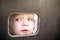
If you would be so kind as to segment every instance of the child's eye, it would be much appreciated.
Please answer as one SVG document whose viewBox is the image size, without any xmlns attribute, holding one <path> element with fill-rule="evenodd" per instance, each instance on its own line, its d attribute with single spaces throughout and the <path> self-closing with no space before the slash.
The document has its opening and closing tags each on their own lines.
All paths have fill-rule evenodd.
<svg viewBox="0 0 60 40">
<path fill-rule="evenodd" d="M 33 21 L 33 19 L 28 19 L 28 21 Z"/>
<path fill-rule="evenodd" d="M 16 21 L 23 21 L 23 19 L 21 19 L 17 18 Z"/>
<path fill-rule="evenodd" d="M 19 21 L 19 19 L 16 19 L 16 21 Z"/>
<path fill-rule="evenodd" d="M 20 21 L 20 19 L 16 19 L 16 21 Z"/>
</svg>

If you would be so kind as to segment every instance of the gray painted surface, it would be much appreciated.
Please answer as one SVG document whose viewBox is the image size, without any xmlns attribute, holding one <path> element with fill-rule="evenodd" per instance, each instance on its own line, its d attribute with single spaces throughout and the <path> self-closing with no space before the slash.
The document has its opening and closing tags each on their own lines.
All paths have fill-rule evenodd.
<svg viewBox="0 0 60 40">
<path fill-rule="evenodd" d="M 59 28 L 60 24 L 59 26 L 60 22 L 60 17 L 59 19 L 60 15 L 60 2 L 59 4 L 60 0 L 0 0 L 0 22 L 1 20 L 0 25 L 1 34 L 0 32 L 1 35 L 1 38 L 4 38 L 5 36 L 6 40 L 58 40 L 58 39 L 60 36 L 59 37 L 60 33 L 60 26 Z M 23 37 L 13 38 L 9 37 L 9 35 L 7 33 L 7 21 L 8 15 L 12 12 L 34 12 L 39 14 L 40 15 L 41 23 L 40 25 L 42 26 L 40 26 L 41 28 L 39 32 L 36 36 Z"/>
</svg>

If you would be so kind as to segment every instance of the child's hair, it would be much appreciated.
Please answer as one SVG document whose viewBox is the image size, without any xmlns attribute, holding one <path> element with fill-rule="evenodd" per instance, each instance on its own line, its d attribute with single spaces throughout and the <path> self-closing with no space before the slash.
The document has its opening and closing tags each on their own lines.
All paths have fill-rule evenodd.
<svg viewBox="0 0 60 40">
<path fill-rule="evenodd" d="M 9 18 L 9 33 L 13 35 L 14 34 L 13 29 L 14 18 L 19 14 L 12 14 Z"/>
</svg>

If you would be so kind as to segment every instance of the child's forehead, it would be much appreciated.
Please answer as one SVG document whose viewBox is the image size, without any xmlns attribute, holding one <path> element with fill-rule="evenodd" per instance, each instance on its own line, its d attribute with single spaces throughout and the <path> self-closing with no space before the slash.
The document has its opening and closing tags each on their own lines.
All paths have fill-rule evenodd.
<svg viewBox="0 0 60 40">
<path fill-rule="evenodd" d="M 22 18 L 28 17 L 33 18 L 33 14 L 18 14 L 14 17 L 17 18 L 23 17 Z"/>
</svg>

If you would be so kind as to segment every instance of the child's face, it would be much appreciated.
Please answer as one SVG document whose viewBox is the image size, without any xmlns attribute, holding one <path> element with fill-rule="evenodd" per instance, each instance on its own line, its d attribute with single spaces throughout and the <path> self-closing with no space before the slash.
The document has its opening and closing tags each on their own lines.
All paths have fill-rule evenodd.
<svg viewBox="0 0 60 40">
<path fill-rule="evenodd" d="M 15 34 L 29 34 L 33 33 L 34 20 L 33 15 L 34 14 L 20 14 L 22 15 L 18 15 L 14 17 L 13 27 L 14 29 L 13 30 Z"/>
</svg>

